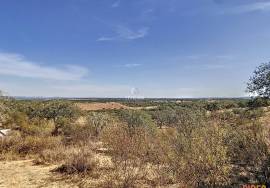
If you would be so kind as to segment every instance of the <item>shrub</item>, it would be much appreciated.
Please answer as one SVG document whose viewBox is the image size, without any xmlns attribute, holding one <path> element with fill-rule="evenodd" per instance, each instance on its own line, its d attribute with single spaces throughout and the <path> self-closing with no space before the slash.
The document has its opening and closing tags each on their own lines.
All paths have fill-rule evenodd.
<svg viewBox="0 0 270 188">
<path fill-rule="evenodd" d="M 249 99 L 248 106 L 248 107 L 253 108 L 262 107 L 266 107 L 270 105 L 269 99 L 267 98 L 258 97 L 254 98 L 250 100 Z"/>
<path fill-rule="evenodd" d="M 96 170 L 97 166 L 98 163 L 96 159 L 94 159 L 94 156 L 91 150 L 80 149 L 72 153 L 71 153 L 69 157 L 65 160 L 64 164 L 54 170 L 57 172 L 69 174 L 90 174 L 94 172 Z"/>
<path fill-rule="evenodd" d="M 53 149 L 60 145 L 61 143 L 61 138 L 57 137 L 53 137 L 33 136 L 28 136 L 24 137 L 18 132 L 16 132 L 4 139 L 0 140 L 0 145 L 1 155 L 3 156 L 7 153 L 13 152 L 16 155 L 24 157 L 28 155 L 34 155 L 39 153 L 46 149 Z"/>
<path fill-rule="evenodd" d="M 227 155 L 227 148 L 223 141 L 226 131 L 215 124 L 207 124 L 204 116 L 201 111 L 193 111 L 193 113 L 188 110 L 182 112 L 177 125 L 177 132 L 175 136 L 170 138 L 170 149 L 167 160 L 169 170 L 175 175 L 175 180 L 188 185 L 196 186 L 203 185 L 207 186 L 222 185 L 228 182 L 228 179 L 230 171 L 229 159 Z"/>
<path fill-rule="evenodd" d="M 22 143 L 23 140 L 21 135 L 20 132 L 16 132 L 18 131 L 14 132 L 9 136 L 3 139 L 0 139 L 0 159 L 4 159 L 11 155 L 12 153 L 12 156 L 7 158 L 15 158 L 19 156 L 18 153 L 17 149 L 16 151 L 16 146 L 17 146 Z"/>
<path fill-rule="evenodd" d="M 154 131 L 155 127 L 154 123 L 151 116 L 147 113 L 143 111 L 137 110 L 125 110 L 120 112 L 120 121 L 124 122 L 127 126 L 123 127 L 128 130 L 129 134 L 134 134 L 137 128 L 141 128 L 149 132 Z"/>
<path fill-rule="evenodd" d="M 228 126 L 227 129 L 228 130 L 226 135 L 225 142 L 228 147 L 228 153 L 231 158 L 234 162 L 235 163 L 244 165 L 248 166 L 249 165 L 260 165 L 260 164 L 264 159 L 267 155 L 267 147 L 265 138 L 265 134 L 260 123 L 255 121 L 250 124 L 251 125 L 247 124 L 235 126 Z"/>
<path fill-rule="evenodd" d="M 109 123 L 112 122 L 112 118 L 108 115 L 104 113 L 91 112 L 87 117 L 86 122 L 86 129 L 90 132 L 92 136 L 98 137 L 103 129 L 104 127 L 108 126 Z"/>
<path fill-rule="evenodd" d="M 84 142 L 68 145 L 60 144 L 54 148 L 52 149 L 46 149 L 42 151 L 36 156 L 35 163 L 38 164 L 57 164 L 65 162 L 65 160 L 69 159 L 69 157 L 73 155 L 82 151 L 94 150 L 96 148 L 95 144 L 89 141 L 87 142 L 88 143 Z"/>
<path fill-rule="evenodd" d="M 20 154 L 24 155 L 33 154 L 37 154 L 46 149 L 53 149 L 57 147 L 57 146 L 61 144 L 61 138 L 59 137 L 48 137 L 30 136 L 26 136 L 21 143 L 15 146 L 16 151 Z"/>
<path fill-rule="evenodd" d="M 259 177 L 261 182 L 268 182 L 268 187 L 270 183 L 270 156 L 268 156 L 268 158 L 263 162 L 265 163 L 263 163 L 261 168 L 262 172 L 261 176 Z"/>
<path fill-rule="evenodd" d="M 223 109 L 222 108 L 220 103 L 218 102 L 207 102 L 207 103 L 205 107 L 206 110 L 211 111 L 215 111 Z"/>
<path fill-rule="evenodd" d="M 122 125 L 113 125 L 105 128 L 101 138 L 109 150 L 112 157 L 112 161 L 114 164 L 114 180 L 120 181 L 120 187 L 132 187 L 136 184 L 137 180 L 145 178 L 146 174 L 147 164 L 151 157 L 150 147 L 151 149 L 151 139 L 153 136 L 153 130 L 143 126 L 138 126 L 130 127 L 126 124 Z"/>
<path fill-rule="evenodd" d="M 151 114 L 153 118 L 156 122 L 159 127 L 160 128 L 161 128 L 166 125 L 167 126 L 172 126 L 176 121 L 176 111 L 174 109 L 170 108 L 163 108 L 152 112 Z"/>
</svg>

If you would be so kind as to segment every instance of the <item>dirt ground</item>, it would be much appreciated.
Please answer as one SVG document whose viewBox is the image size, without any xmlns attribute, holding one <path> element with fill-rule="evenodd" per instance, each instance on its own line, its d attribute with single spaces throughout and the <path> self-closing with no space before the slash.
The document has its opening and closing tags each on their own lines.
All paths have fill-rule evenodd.
<svg viewBox="0 0 270 188">
<path fill-rule="evenodd" d="M 76 105 L 83 110 L 88 111 L 104 110 L 119 109 L 130 109 L 134 110 L 147 109 L 151 110 L 149 109 L 157 108 L 156 106 L 140 107 L 131 107 L 124 105 L 120 103 L 114 102 L 110 102 L 102 103 L 97 102 L 93 103 L 77 103 Z"/>
<path fill-rule="evenodd" d="M 32 161 L 30 160 L 21 160 L 19 161 L 0 161 L 0 188 L 38 188 L 36 187 L 43 188 L 66 188 L 77 187 L 77 186 L 63 179 L 59 176 L 51 172 L 51 170 L 55 168 L 57 166 L 50 165 L 52 166 L 40 166 L 34 165 Z"/>
</svg>

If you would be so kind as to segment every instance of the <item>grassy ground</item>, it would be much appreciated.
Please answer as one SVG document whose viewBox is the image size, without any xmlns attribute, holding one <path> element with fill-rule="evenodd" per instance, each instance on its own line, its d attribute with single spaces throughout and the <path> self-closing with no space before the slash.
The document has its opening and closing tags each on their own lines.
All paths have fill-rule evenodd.
<svg viewBox="0 0 270 188">
<path fill-rule="evenodd" d="M 0 162 L 0 174 L 1 178 L 0 181 L 0 187 L 7 188 L 7 187 L 12 188 L 21 188 L 44 187 L 57 187 L 61 188 L 76 187 L 76 185 L 72 184 L 71 183 L 64 180 L 59 176 L 57 181 L 56 175 L 51 172 L 56 166 L 52 165 L 46 166 L 34 165 L 34 163 L 30 160 L 20 160 L 18 161 L 8 161 Z"/>
</svg>

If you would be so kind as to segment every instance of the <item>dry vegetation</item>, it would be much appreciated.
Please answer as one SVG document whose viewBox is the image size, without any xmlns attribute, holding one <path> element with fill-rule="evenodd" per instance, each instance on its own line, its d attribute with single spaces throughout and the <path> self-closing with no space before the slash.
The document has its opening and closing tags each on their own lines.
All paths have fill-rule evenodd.
<svg viewBox="0 0 270 188">
<path fill-rule="evenodd" d="M 270 120 L 266 111 L 241 101 L 199 101 L 184 103 L 160 103 L 159 107 L 149 110 L 134 110 L 127 108 L 109 111 L 81 111 L 76 104 L 65 101 L 29 101 L 1 100 L 1 121 L 3 128 L 12 128 L 12 134 L 0 140 L 0 177 L 1 175 L 0 187 L 19 186 L 22 182 L 29 187 L 53 187 L 68 187 L 67 183 L 72 187 L 195 187 L 231 187 L 249 183 L 262 184 L 270 181 L 269 128 Z M 78 122 L 81 117 L 85 121 Z M 27 174 L 22 173 L 25 169 Z"/>
</svg>

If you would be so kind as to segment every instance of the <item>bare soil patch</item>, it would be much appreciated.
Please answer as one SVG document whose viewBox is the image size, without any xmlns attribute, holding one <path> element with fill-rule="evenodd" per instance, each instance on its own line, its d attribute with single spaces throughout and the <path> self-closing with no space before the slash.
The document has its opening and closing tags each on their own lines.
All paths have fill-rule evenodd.
<svg viewBox="0 0 270 188">
<path fill-rule="evenodd" d="M 122 109 L 127 109 L 138 110 L 145 109 L 147 110 L 157 108 L 156 106 L 140 107 L 131 107 L 124 105 L 120 103 L 115 102 L 111 102 L 101 103 L 96 102 L 94 103 L 77 103 L 76 105 L 81 109 L 85 111 L 90 111 L 105 110 Z"/>
</svg>

